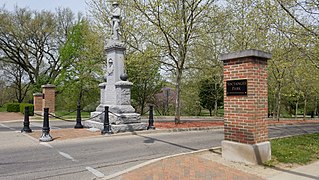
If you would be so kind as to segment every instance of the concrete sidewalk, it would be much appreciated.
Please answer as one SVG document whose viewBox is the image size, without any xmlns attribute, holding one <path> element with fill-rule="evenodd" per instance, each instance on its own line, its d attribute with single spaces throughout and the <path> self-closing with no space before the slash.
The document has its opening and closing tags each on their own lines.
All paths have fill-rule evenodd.
<svg viewBox="0 0 319 180">
<path fill-rule="evenodd" d="M 277 168 L 273 168 L 257 165 L 249 165 L 241 163 L 230 162 L 225 160 L 221 157 L 221 151 L 219 147 L 212 150 L 203 150 L 190 153 L 185 153 L 152 160 L 118 173 L 102 178 L 104 180 L 110 179 L 119 180 L 151 180 L 171 179 L 182 180 L 186 179 L 193 180 L 236 180 L 240 179 L 247 180 L 259 180 L 263 179 L 272 180 L 310 180 L 319 179 L 319 160 L 311 164 L 293 169 L 285 168 L 286 169 Z"/>
<path fill-rule="evenodd" d="M 276 175 L 272 177 L 266 178 L 268 180 L 277 180 L 281 179 L 294 180 L 312 180 L 314 179 L 319 180 L 319 160 L 307 165 L 298 167 L 298 168 L 291 169 L 287 169 L 275 168 L 274 169 L 280 172 Z"/>
</svg>

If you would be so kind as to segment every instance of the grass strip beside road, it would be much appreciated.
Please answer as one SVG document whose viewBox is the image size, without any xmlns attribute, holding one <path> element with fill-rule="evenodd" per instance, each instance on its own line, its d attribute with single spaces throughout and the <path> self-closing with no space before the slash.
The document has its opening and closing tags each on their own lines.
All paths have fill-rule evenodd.
<svg viewBox="0 0 319 180">
<path fill-rule="evenodd" d="M 66 119 L 71 119 L 69 118 L 73 119 L 76 118 L 76 113 L 77 113 L 76 111 L 72 112 L 66 111 L 56 111 L 55 114 L 58 118 L 59 117 Z M 81 117 L 84 118 L 88 118 L 90 117 L 90 113 L 88 112 L 81 112 Z"/>
<path fill-rule="evenodd" d="M 314 133 L 316 134 L 308 134 L 285 138 L 271 140 L 272 158 L 273 159 L 267 162 L 266 161 L 266 165 L 272 166 L 279 163 L 284 163 L 301 164 L 299 165 L 307 164 L 311 162 L 319 159 L 319 133 Z"/>
</svg>

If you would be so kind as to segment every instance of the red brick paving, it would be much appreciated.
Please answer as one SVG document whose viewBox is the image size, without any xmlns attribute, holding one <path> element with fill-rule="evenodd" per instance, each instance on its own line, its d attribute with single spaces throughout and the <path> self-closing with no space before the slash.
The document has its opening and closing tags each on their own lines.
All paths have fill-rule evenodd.
<svg viewBox="0 0 319 180">
<path fill-rule="evenodd" d="M 69 128 L 65 129 L 56 129 L 50 130 L 50 135 L 52 136 L 53 140 L 62 140 L 80 138 L 84 138 L 88 137 L 101 136 L 101 133 L 99 132 L 92 132 L 87 129 L 78 129 Z M 33 133 L 29 133 L 29 135 L 37 139 L 38 139 L 41 137 L 42 133 L 42 131 L 33 131 Z"/>
<path fill-rule="evenodd" d="M 11 112 L 0 112 L 0 122 L 3 121 L 1 122 L 5 121 L 18 120 L 22 120 L 23 122 L 23 114 L 19 113 Z"/>
<path fill-rule="evenodd" d="M 217 180 L 230 180 L 234 179 L 247 180 L 261 180 L 263 179 L 255 175 L 245 173 L 236 169 L 231 168 L 223 165 L 200 157 L 193 154 L 185 155 L 173 157 L 165 159 L 159 161 L 145 166 L 122 175 L 119 179 L 126 180 L 150 180 L 148 179 L 157 180 L 169 180 L 173 179 L 180 180 L 208 180 L 212 179 Z"/>
</svg>

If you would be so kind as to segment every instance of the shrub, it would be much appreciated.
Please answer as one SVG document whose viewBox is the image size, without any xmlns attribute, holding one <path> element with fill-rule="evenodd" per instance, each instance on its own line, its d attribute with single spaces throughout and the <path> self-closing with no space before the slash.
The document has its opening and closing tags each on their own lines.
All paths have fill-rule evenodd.
<svg viewBox="0 0 319 180">
<path fill-rule="evenodd" d="M 34 105 L 32 104 L 25 103 L 21 103 L 20 106 L 20 111 L 23 115 L 24 113 L 25 107 L 29 107 L 29 116 L 33 116 L 34 114 Z"/>
<path fill-rule="evenodd" d="M 20 104 L 18 103 L 8 103 L 7 106 L 7 112 L 20 112 Z"/>
</svg>

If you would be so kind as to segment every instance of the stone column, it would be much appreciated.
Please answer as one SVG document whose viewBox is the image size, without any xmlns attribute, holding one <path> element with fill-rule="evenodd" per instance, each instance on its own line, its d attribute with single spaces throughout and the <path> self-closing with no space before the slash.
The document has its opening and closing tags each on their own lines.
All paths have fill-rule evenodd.
<svg viewBox="0 0 319 180">
<path fill-rule="evenodd" d="M 240 52 L 225 54 L 220 57 L 224 65 L 224 133 L 225 139 L 222 143 L 222 157 L 231 161 L 242 162 L 252 164 L 260 164 L 270 159 L 271 157 L 271 152 L 270 143 L 268 140 L 268 126 L 266 121 L 268 110 L 268 97 L 267 74 L 267 60 L 271 58 L 271 54 L 256 50 L 248 50 Z"/>
<path fill-rule="evenodd" d="M 131 89 L 133 85 L 133 83 L 126 81 L 119 81 L 115 84 L 116 90 L 116 98 L 117 100 L 116 105 L 121 105 L 119 106 L 126 105 L 131 105 Z"/>
<path fill-rule="evenodd" d="M 100 103 L 98 107 L 96 109 L 101 112 L 103 111 L 105 104 L 105 92 L 106 84 L 108 83 L 104 82 L 99 84 L 100 92 Z M 91 112 L 94 113 L 90 115 L 92 116 L 96 116 L 99 112 Z"/>
<path fill-rule="evenodd" d="M 41 93 L 34 93 L 33 96 L 33 102 L 34 108 L 34 112 L 42 112 L 43 110 L 42 106 L 43 102 L 42 103 L 43 99 L 42 101 L 43 97 L 43 94 Z"/>
<path fill-rule="evenodd" d="M 55 111 L 55 90 L 56 86 L 51 84 L 46 84 L 48 85 L 42 85 L 41 88 L 42 86 L 43 96 L 43 101 L 42 108 L 49 108 L 49 113 L 54 113 Z"/>
<path fill-rule="evenodd" d="M 120 77 L 124 72 L 124 56 L 125 48 L 124 44 L 118 41 L 114 40 L 110 40 L 107 44 L 106 47 L 106 51 L 105 49 L 107 56 L 106 58 L 107 62 L 107 72 L 106 76 L 107 82 L 105 89 L 105 95 L 104 104 L 111 105 L 115 105 L 117 100 L 116 101 L 116 96 L 115 83 L 119 81 L 120 81 Z"/>
<path fill-rule="evenodd" d="M 100 92 L 100 104 L 103 104 L 105 100 L 104 94 L 105 92 L 104 93 L 105 89 L 107 83 L 103 82 L 105 83 L 101 83 L 99 84 Z"/>
</svg>

